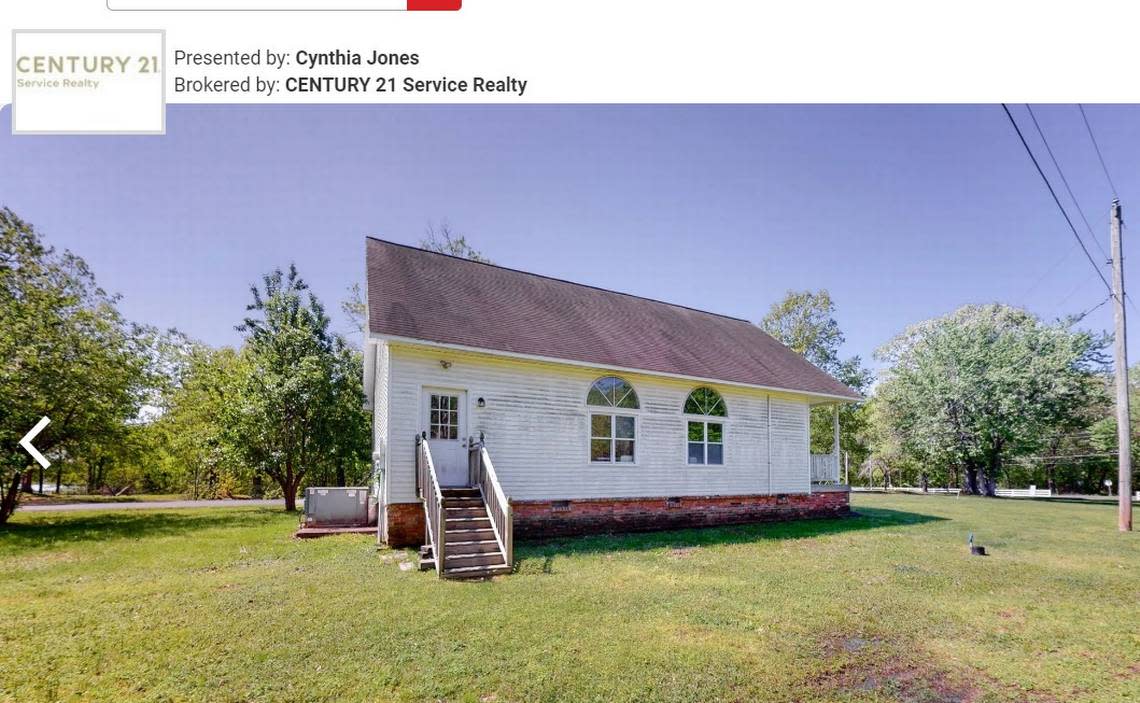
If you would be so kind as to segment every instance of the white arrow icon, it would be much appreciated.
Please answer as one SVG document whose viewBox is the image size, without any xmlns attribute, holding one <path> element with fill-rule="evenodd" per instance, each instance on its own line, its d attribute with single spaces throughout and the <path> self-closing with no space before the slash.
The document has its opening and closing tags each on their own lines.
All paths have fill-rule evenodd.
<svg viewBox="0 0 1140 703">
<path fill-rule="evenodd" d="M 30 443 L 51 421 L 46 415 L 19 441 L 19 445 L 25 449 L 41 466 L 42 468 L 46 469 L 50 466 L 50 462 Z"/>
</svg>

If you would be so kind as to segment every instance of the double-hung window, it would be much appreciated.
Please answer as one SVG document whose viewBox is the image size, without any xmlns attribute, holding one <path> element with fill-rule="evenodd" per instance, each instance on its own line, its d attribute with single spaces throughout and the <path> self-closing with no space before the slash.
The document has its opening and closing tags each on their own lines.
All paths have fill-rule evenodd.
<svg viewBox="0 0 1140 703">
<path fill-rule="evenodd" d="M 687 460 L 690 465 L 724 465 L 724 424 L 722 419 L 727 415 L 723 399 L 714 389 L 700 386 L 687 397 L 683 412 L 689 416 L 703 416 L 699 418 L 691 417 L 687 419 Z"/>
<path fill-rule="evenodd" d="M 636 456 L 636 414 L 622 411 L 637 410 L 639 405 L 636 393 L 629 383 L 617 377 L 607 376 L 595 381 L 586 397 L 589 409 L 590 426 L 589 459 L 595 463 L 634 463 Z"/>
</svg>

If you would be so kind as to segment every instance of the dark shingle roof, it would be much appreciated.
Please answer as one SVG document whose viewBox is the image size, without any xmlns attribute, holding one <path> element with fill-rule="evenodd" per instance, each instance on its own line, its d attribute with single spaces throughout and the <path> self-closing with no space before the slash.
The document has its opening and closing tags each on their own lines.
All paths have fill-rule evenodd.
<svg viewBox="0 0 1140 703">
<path fill-rule="evenodd" d="M 644 298 L 440 254 L 371 238 L 366 240 L 369 330 L 376 334 L 593 364 L 858 399 L 857 393 L 820 370 L 747 321 Z"/>
</svg>

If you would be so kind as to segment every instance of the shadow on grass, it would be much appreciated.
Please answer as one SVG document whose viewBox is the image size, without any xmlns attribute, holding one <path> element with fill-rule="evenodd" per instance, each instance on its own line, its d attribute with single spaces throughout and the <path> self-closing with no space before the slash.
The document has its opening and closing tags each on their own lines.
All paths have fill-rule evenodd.
<svg viewBox="0 0 1140 703">
<path fill-rule="evenodd" d="M 209 528 L 250 528 L 277 523 L 285 513 L 281 509 L 268 507 L 252 508 L 241 509 L 173 510 L 71 513 L 62 512 L 17 514 L 17 520 L 0 526 L 0 547 L 9 547 L 15 550 L 33 549 L 61 542 L 70 543 L 184 535 Z"/>
<path fill-rule="evenodd" d="M 947 519 L 931 515 L 881 508 L 861 508 L 848 517 L 759 523 L 734 526 L 695 528 L 669 531 L 613 534 L 544 540 L 528 540 L 516 544 L 516 562 L 520 571 L 526 561 L 539 562 L 538 571 L 549 572 L 555 556 L 627 551 L 646 551 L 665 548 L 679 549 L 708 546 L 742 544 L 770 540 L 801 539 L 881 528 L 920 525 Z M 533 565 L 527 565 L 528 572 L 536 569 Z"/>
</svg>

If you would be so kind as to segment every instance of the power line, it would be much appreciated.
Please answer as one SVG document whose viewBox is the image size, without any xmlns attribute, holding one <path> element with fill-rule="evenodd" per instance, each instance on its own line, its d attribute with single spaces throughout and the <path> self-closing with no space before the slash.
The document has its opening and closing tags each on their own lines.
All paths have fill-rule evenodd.
<svg viewBox="0 0 1140 703">
<path fill-rule="evenodd" d="M 1111 294 L 1112 288 L 1095 262 L 1068 215 L 1051 184 L 1042 169 L 1010 111 L 1006 103 L 1001 104 L 1018 137 L 1053 199 L 1068 225 L 1073 235 L 1080 245 L 1086 257 L 1107 289 Z"/>
<path fill-rule="evenodd" d="M 1078 247 L 1073 243 L 1065 252 L 1065 253 L 1046 269 L 1020 297 L 1022 299 L 1028 299 L 1030 293 L 1034 291 L 1043 282 L 1062 264 L 1066 262 L 1072 254 Z"/>
<path fill-rule="evenodd" d="M 1078 104 L 1078 107 L 1091 140 L 1103 171 L 1113 193 L 1114 197 L 1119 198 L 1116 188 L 1112 180 L 1092 129 L 1082 104 Z"/>
<path fill-rule="evenodd" d="M 1029 115 L 1066 190 L 1071 199 L 1097 248 L 1106 260 L 1111 259 L 1101 245 L 1068 182 L 1040 126 L 1030 105 L 1025 104 Z"/>
<path fill-rule="evenodd" d="M 1100 302 L 1088 309 L 1078 315 L 1070 324 L 1075 324 L 1081 321 L 1088 315 L 1112 300 L 1112 296 L 1110 295 Z"/>
<path fill-rule="evenodd" d="M 1065 296 L 1056 306 L 1058 308 L 1065 308 L 1069 301 L 1075 297 L 1089 282 L 1094 280 L 1096 274 L 1091 274 L 1079 281 Z"/>
</svg>

